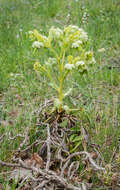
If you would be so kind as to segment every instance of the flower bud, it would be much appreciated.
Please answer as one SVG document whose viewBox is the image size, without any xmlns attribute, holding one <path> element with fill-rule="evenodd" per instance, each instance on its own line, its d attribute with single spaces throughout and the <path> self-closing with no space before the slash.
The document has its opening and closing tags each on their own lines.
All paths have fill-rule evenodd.
<svg viewBox="0 0 120 190">
<path fill-rule="evenodd" d="M 34 66 L 34 70 L 39 71 L 41 67 L 41 66 L 39 62 L 35 62 Z"/>
</svg>

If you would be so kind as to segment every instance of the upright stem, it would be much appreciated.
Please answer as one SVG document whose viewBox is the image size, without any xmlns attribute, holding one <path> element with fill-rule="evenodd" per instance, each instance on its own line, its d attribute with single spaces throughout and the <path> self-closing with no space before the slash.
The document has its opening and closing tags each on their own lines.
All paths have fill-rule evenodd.
<svg viewBox="0 0 120 190">
<path fill-rule="evenodd" d="M 64 97 L 63 90 L 63 78 L 62 80 L 61 78 L 60 83 L 59 95 L 59 99 L 61 103 L 62 102 Z"/>
<path fill-rule="evenodd" d="M 62 62 L 60 62 L 62 60 L 59 60 L 59 63 L 58 62 L 59 68 L 59 80 L 60 84 L 59 89 L 59 100 L 61 103 L 61 107 L 62 105 L 64 96 L 63 89 L 64 77 L 63 73 L 64 67 L 64 62 L 65 54 L 65 50 L 63 53 Z M 62 109 L 62 108 L 63 107 L 59 108 Z"/>
</svg>

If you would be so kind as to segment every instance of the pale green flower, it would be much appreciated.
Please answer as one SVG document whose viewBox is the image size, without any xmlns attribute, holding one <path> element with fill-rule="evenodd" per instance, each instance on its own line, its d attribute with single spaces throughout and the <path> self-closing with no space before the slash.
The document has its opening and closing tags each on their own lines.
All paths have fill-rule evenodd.
<svg viewBox="0 0 120 190">
<path fill-rule="evenodd" d="M 51 58 L 50 56 L 49 61 L 49 62 L 53 64 L 53 65 L 57 63 L 57 59 L 55 58 Z"/>
<path fill-rule="evenodd" d="M 45 65 L 51 67 L 51 63 L 47 61 L 46 60 Z"/>
<path fill-rule="evenodd" d="M 37 71 L 39 71 L 41 67 L 40 63 L 39 62 L 35 62 L 34 66 L 34 70 Z"/>
<path fill-rule="evenodd" d="M 32 45 L 33 48 L 37 48 L 44 47 L 44 44 L 43 43 L 38 41 L 34 41 Z"/>
<path fill-rule="evenodd" d="M 37 30 L 34 30 L 32 35 L 35 40 L 36 38 L 38 42 L 42 43 L 41 46 L 42 44 L 44 45 L 40 47 L 43 47 L 49 48 L 50 47 L 50 43 L 49 39 L 45 36 L 40 34 Z"/>
<path fill-rule="evenodd" d="M 87 61 L 88 59 L 88 61 L 92 59 L 93 55 L 93 52 L 91 51 L 87 51 L 89 52 L 85 52 L 85 57 Z"/>
<path fill-rule="evenodd" d="M 90 64 L 95 64 L 96 62 L 95 57 L 94 59 L 93 52 L 91 51 L 89 51 L 85 53 L 85 58 L 89 65 Z"/>
<path fill-rule="evenodd" d="M 86 32 L 82 29 L 79 29 L 80 35 L 79 39 L 85 42 L 88 40 L 88 36 Z"/>
<path fill-rule="evenodd" d="M 69 46 L 71 43 L 71 47 L 73 48 L 77 48 L 79 47 L 84 43 L 82 42 L 86 42 L 88 39 L 87 33 L 82 29 L 77 26 L 72 25 L 68 25 L 70 26 L 64 28 L 64 32 L 65 36 L 64 43 L 65 44 Z"/>
<path fill-rule="evenodd" d="M 65 67 L 64 68 L 68 70 L 71 70 L 75 68 L 74 64 L 70 64 L 69 63 L 65 64 Z"/>
<path fill-rule="evenodd" d="M 34 39 L 34 32 L 32 31 L 28 31 L 28 33 L 25 33 L 29 35 L 30 39 Z"/>
<path fill-rule="evenodd" d="M 74 25 L 70 25 L 64 28 L 64 32 L 67 34 L 76 32 L 79 28 L 79 27 Z"/>
<path fill-rule="evenodd" d="M 56 39 L 60 39 L 62 37 L 63 33 L 63 31 L 61 29 L 52 27 L 51 28 L 49 32 L 49 37 L 47 37 L 51 40 Z"/>
<path fill-rule="evenodd" d="M 44 63 L 48 66 L 53 66 L 57 64 L 57 59 L 55 58 L 51 58 L 51 57 Z"/>
<path fill-rule="evenodd" d="M 28 31 L 28 32 L 29 35 L 33 35 L 34 34 L 33 31 Z"/>
<path fill-rule="evenodd" d="M 96 62 L 95 58 L 93 56 L 92 59 L 89 63 L 91 64 L 95 64 Z"/>
<path fill-rule="evenodd" d="M 72 44 L 72 48 L 77 48 L 81 46 L 82 45 L 82 41 L 80 40 L 77 41 L 73 43 Z"/>
<path fill-rule="evenodd" d="M 77 61 L 76 64 L 77 67 L 85 65 L 85 62 L 83 61 Z"/>
</svg>

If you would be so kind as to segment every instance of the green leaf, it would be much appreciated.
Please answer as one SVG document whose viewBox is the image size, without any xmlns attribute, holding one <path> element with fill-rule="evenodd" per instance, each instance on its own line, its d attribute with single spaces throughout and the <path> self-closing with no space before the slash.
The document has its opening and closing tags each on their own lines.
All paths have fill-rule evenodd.
<svg viewBox="0 0 120 190">
<path fill-rule="evenodd" d="M 72 126 L 71 131 L 81 132 L 79 131 L 81 131 L 81 127 L 77 126 L 73 127 Z"/>
<path fill-rule="evenodd" d="M 72 134 L 70 137 L 70 141 L 73 142 L 74 137 L 75 139 L 76 134 Z"/>
<path fill-rule="evenodd" d="M 77 136 L 71 141 L 73 142 L 82 141 L 83 136 L 82 138 L 82 136 Z"/>
<path fill-rule="evenodd" d="M 76 142 L 76 146 L 69 152 L 72 153 L 73 152 L 80 146 L 81 142 L 80 140 L 77 144 Z"/>
</svg>

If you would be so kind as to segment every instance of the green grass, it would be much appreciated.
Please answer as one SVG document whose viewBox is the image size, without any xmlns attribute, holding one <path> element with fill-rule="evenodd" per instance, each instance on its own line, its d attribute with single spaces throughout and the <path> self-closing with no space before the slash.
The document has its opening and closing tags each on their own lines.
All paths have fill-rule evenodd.
<svg viewBox="0 0 120 190">
<path fill-rule="evenodd" d="M 89 75 L 82 78 L 79 77 L 79 74 L 75 73 L 73 79 L 70 78 L 67 82 L 67 87 L 72 86 L 74 90 L 72 95 L 66 100 L 70 105 L 70 107 L 75 106 L 84 108 L 85 112 L 84 118 L 82 122 L 90 134 L 92 142 L 100 146 L 100 150 L 107 164 L 108 164 L 115 148 L 117 146 L 120 135 L 120 53 L 120 7 L 118 4 L 119 0 L 98 0 L 100 1 L 92 0 L 92 4 L 90 0 L 88 0 L 75 2 L 75 0 L 45 0 L 38 0 L 34 1 L 30 0 L 0 0 L 0 10 L 1 14 L 0 19 L 0 123 L 0 135 L 5 134 L 4 140 L 0 145 L 0 160 L 9 161 L 22 140 L 20 139 L 11 141 L 8 139 L 9 135 L 14 136 L 19 133 L 23 133 L 26 127 L 31 128 L 31 142 L 33 142 L 35 138 L 36 124 L 36 116 L 35 111 L 39 109 L 40 104 L 46 99 L 49 99 L 55 96 L 54 91 L 49 88 L 47 79 L 43 76 L 37 76 L 33 69 L 33 65 L 36 59 L 40 58 L 40 54 L 36 57 L 32 52 L 31 45 L 27 33 L 29 30 L 36 29 L 41 30 L 42 34 L 47 34 L 50 27 L 54 25 L 62 28 L 66 25 L 71 24 L 77 25 L 84 28 L 91 40 L 91 45 L 95 53 L 96 61 L 97 63 L 93 71 L 90 71 Z M 88 15 L 85 22 L 83 24 L 83 15 L 86 11 Z M 105 52 L 98 52 L 100 48 L 105 48 Z M 41 56 L 46 56 L 44 51 Z M 79 98 L 73 98 L 79 96 Z"/>
</svg>

